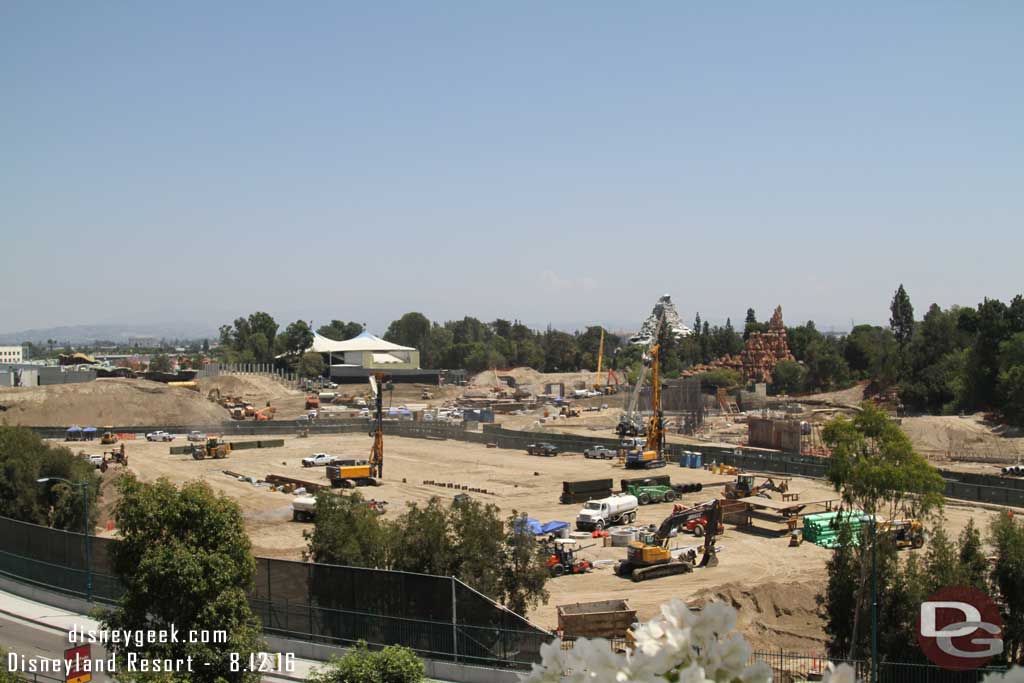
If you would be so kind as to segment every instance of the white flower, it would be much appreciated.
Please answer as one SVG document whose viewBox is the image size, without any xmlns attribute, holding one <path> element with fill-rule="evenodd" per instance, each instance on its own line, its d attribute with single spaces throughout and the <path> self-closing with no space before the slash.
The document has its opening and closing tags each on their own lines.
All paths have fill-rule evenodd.
<svg viewBox="0 0 1024 683">
<path fill-rule="evenodd" d="M 698 664 L 694 663 L 679 672 L 678 683 L 715 683 L 707 678 L 705 674 L 705 670 Z"/>
<path fill-rule="evenodd" d="M 837 666 L 830 662 L 827 669 L 824 674 L 822 679 L 822 683 L 857 683 L 856 676 L 854 668 L 847 664 L 840 664 Z"/>
<path fill-rule="evenodd" d="M 1024 683 L 1024 668 L 1020 667 L 1015 667 L 1004 673 L 997 672 L 988 674 L 982 681 L 982 683 Z"/>
<path fill-rule="evenodd" d="M 741 674 L 740 679 L 743 683 L 771 683 L 774 676 L 770 667 L 765 661 L 756 661 Z"/>
</svg>

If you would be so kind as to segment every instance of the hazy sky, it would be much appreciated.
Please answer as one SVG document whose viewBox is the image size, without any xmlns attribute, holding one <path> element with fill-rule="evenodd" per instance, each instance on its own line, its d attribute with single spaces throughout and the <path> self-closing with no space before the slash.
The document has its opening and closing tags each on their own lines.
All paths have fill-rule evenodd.
<svg viewBox="0 0 1024 683">
<path fill-rule="evenodd" d="M 886 321 L 891 293 L 902 280 L 920 314 L 929 303 L 974 305 L 985 296 L 1007 299 L 1021 291 L 1024 202 L 1024 4 L 1017 2 L 782 3 L 464 2 L 9 2 L 0 3 L 0 219 L 2 250 L 0 330 L 101 322 L 224 321 L 260 308 L 282 319 L 355 319 L 379 330 L 404 311 L 419 310 L 436 319 L 504 316 L 536 324 L 637 324 L 661 293 L 671 292 L 685 319 L 740 320 L 750 305 L 764 318 L 780 303 L 789 322 L 814 319 L 823 327 Z"/>
</svg>

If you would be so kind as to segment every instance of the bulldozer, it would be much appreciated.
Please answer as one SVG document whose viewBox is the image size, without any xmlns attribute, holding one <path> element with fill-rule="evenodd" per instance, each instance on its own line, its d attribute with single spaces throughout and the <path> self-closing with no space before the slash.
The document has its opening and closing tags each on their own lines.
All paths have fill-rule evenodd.
<svg viewBox="0 0 1024 683">
<path fill-rule="evenodd" d="M 755 484 L 755 475 L 747 474 L 738 474 L 735 482 L 726 483 L 724 490 L 724 498 L 732 500 L 755 496 L 770 498 L 769 491 L 785 493 L 789 490 L 788 480 L 781 480 L 777 485 L 772 478 L 767 478 L 760 484 Z"/>
<path fill-rule="evenodd" d="M 694 519 L 707 518 L 707 529 L 718 529 L 721 521 L 721 504 L 717 498 L 706 505 L 696 506 L 681 512 L 674 512 L 666 518 L 655 532 L 649 532 L 638 540 L 630 542 L 627 551 L 627 558 L 619 563 L 615 571 L 619 576 L 631 578 L 633 582 L 691 572 L 696 567 L 716 567 L 718 562 L 715 546 L 715 533 L 705 533 L 701 560 L 697 561 L 696 551 L 692 550 L 674 559 L 667 545 L 673 531 Z"/>
<path fill-rule="evenodd" d="M 192 444 L 192 457 L 196 460 L 200 460 L 209 458 L 214 459 L 219 459 L 226 458 L 232 450 L 231 444 L 222 442 L 216 437 L 209 437 L 205 443 L 201 444 Z"/>
<path fill-rule="evenodd" d="M 254 421 L 260 422 L 273 420 L 276 413 L 276 408 L 268 404 L 267 406 L 259 410 L 254 412 Z"/>
<path fill-rule="evenodd" d="M 104 431 L 101 437 L 101 445 L 112 445 L 118 442 L 118 437 L 113 431 L 113 426 L 104 427 Z"/>
</svg>

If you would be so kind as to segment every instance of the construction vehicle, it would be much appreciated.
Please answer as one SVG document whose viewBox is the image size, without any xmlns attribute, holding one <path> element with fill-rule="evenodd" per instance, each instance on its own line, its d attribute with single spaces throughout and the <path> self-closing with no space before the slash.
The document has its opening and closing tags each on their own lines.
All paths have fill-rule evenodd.
<svg viewBox="0 0 1024 683">
<path fill-rule="evenodd" d="M 334 488 L 353 488 L 359 486 L 377 486 L 381 484 L 374 475 L 371 464 L 362 464 L 360 465 L 327 465 L 326 470 L 326 475 Z"/>
<path fill-rule="evenodd" d="M 715 501 L 711 500 L 704 503 L 697 504 L 693 506 L 687 506 L 676 504 L 673 510 L 673 514 L 701 512 L 700 516 L 695 515 L 685 521 L 680 528 L 692 533 L 697 537 L 701 537 L 705 534 L 709 524 L 708 515 Z M 724 534 L 724 526 L 719 520 L 717 534 Z"/>
<path fill-rule="evenodd" d="M 645 483 L 630 484 L 624 492 L 636 497 L 639 504 L 644 505 L 660 502 L 670 503 L 675 501 L 677 497 L 677 493 L 671 485 L 666 485 L 657 483 L 643 484 Z"/>
<path fill-rule="evenodd" d="M 652 384 L 652 414 L 648 422 L 646 441 L 643 448 L 627 452 L 625 466 L 629 469 L 648 469 L 666 466 L 667 461 L 664 455 L 664 447 L 665 435 L 663 413 L 661 403 L 661 392 L 659 368 L 660 344 L 655 344 L 645 356 L 645 361 L 650 363 L 652 370 L 651 380 Z M 659 322 L 659 331 L 661 326 Z"/>
<path fill-rule="evenodd" d="M 260 422 L 273 420 L 276 413 L 276 408 L 268 404 L 267 406 L 259 410 L 254 413 L 254 421 Z"/>
<path fill-rule="evenodd" d="M 709 528 L 717 528 L 721 520 L 721 504 L 716 498 L 707 509 L 695 507 L 681 512 L 674 512 L 666 518 L 655 532 L 648 532 L 642 535 L 640 540 L 630 542 L 627 552 L 627 558 L 621 561 L 616 569 L 617 575 L 630 578 L 635 582 L 666 576 L 691 572 L 696 567 L 715 567 L 718 563 L 715 547 L 715 534 L 706 534 L 704 538 L 703 553 L 698 564 L 696 557 L 696 552 L 692 550 L 674 558 L 668 547 L 668 542 L 673 532 L 693 518 L 706 517 Z"/>
<path fill-rule="evenodd" d="M 245 403 L 243 407 L 245 417 L 255 417 L 256 409 L 254 405 L 250 403 Z"/>
<path fill-rule="evenodd" d="M 113 431 L 113 426 L 105 426 L 104 431 L 101 437 L 101 445 L 112 445 L 118 442 L 118 437 Z"/>
<path fill-rule="evenodd" d="M 192 448 L 192 456 L 194 460 L 213 459 L 222 459 L 228 457 L 232 449 L 232 445 L 221 441 L 216 437 L 209 437 L 205 443 L 199 444 L 195 443 L 191 444 Z"/>
<path fill-rule="evenodd" d="M 387 389 L 393 391 L 393 385 L 389 382 L 385 383 L 386 376 L 382 373 L 376 373 L 368 378 L 371 389 L 374 396 L 376 412 L 374 430 L 370 432 L 370 436 L 374 439 L 368 465 L 370 469 L 369 477 L 383 478 L 384 447 L 383 442 L 383 391 Z"/>
<path fill-rule="evenodd" d="M 767 478 L 760 485 L 755 485 L 755 476 L 750 474 L 738 474 L 735 482 L 730 482 L 725 485 L 723 494 L 726 499 L 737 499 L 755 496 L 770 498 L 769 491 L 785 493 L 789 490 L 788 480 L 781 480 L 777 485 L 772 478 Z"/>
<path fill-rule="evenodd" d="M 635 521 L 639 503 L 637 497 L 627 494 L 620 494 L 586 502 L 577 515 L 575 522 L 576 528 L 581 531 L 602 530 L 610 526 L 620 524 L 630 524 Z"/>
<path fill-rule="evenodd" d="M 568 404 L 561 407 L 559 414 L 563 417 L 569 418 L 574 417 L 580 417 L 581 413 L 579 408 L 572 405 L 572 404 Z"/>
<path fill-rule="evenodd" d="M 299 496 L 292 501 L 293 521 L 300 522 L 311 522 L 315 520 L 316 514 L 316 498 L 313 496 Z M 386 511 L 387 507 L 387 501 L 378 501 L 374 499 L 365 502 L 373 512 L 379 515 L 383 515 Z"/>
<path fill-rule="evenodd" d="M 576 558 L 576 539 L 567 539 L 557 538 L 544 545 L 544 552 L 548 555 L 546 565 L 551 576 L 556 577 L 568 574 L 583 574 L 591 571 L 593 567 L 590 561 Z M 590 546 L 585 546 L 582 550 Z"/>
<path fill-rule="evenodd" d="M 883 522 L 878 525 L 878 532 L 891 534 L 895 545 L 898 549 L 909 548 L 918 549 L 924 546 L 925 542 L 923 525 L 919 519 L 896 519 Z"/>
<path fill-rule="evenodd" d="M 315 409 L 319 409 L 320 405 L 320 400 L 318 394 L 308 394 L 305 400 L 305 409 L 308 410 Z"/>
<path fill-rule="evenodd" d="M 244 407 L 240 406 L 236 406 L 229 409 L 230 417 L 235 420 L 245 420 L 245 411 Z"/>
</svg>

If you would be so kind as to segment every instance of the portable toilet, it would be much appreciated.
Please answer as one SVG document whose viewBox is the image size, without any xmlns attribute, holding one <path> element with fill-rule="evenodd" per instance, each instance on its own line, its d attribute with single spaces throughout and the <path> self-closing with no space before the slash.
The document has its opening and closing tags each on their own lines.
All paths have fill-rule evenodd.
<svg viewBox="0 0 1024 683">
<path fill-rule="evenodd" d="M 690 467 L 696 469 L 700 469 L 703 467 L 702 458 L 702 454 L 698 452 L 694 452 L 692 455 L 692 459 Z"/>
</svg>

